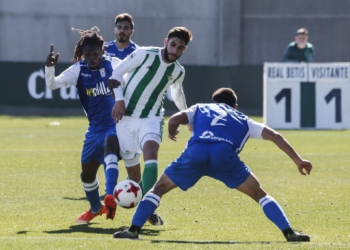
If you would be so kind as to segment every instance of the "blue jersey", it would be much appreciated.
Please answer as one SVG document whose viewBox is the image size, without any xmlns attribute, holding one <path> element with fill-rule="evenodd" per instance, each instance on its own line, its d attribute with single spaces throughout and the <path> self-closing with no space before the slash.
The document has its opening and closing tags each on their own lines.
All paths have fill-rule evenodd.
<svg viewBox="0 0 350 250">
<path fill-rule="evenodd" d="M 112 57 L 116 57 L 122 60 L 139 47 L 133 42 L 131 40 L 129 46 L 123 49 L 119 49 L 116 44 L 116 40 L 113 41 L 107 42 L 105 42 L 103 46 L 106 53 L 108 55 Z"/>
<path fill-rule="evenodd" d="M 211 103 L 213 104 L 196 104 L 189 109 L 194 111 L 193 115 L 193 134 L 188 143 L 188 145 L 196 141 L 216 143 L 219 142 L 224 142 L 230 144 L 233 148 L 235 152 L 239 152 L 242 150 L 245 143 L 249 137 L 248 117 L 242 113 L 225 104 Z M 192 119 L 189 118 L 190 123 Z"/>
<path fill-rule="evenodd" d="M 111 61 L 109 57 L 103 56 L 103 59 L 98 70 L 93 70 L 89 69 L 87 63 L 83 60 L 79 62 L 80 67 L 79 78 L 78 76 L 76 87 L 78 91 L 80 100 L 86 114 L 90 123 L 90 127 L 96 131 L 100 131 L 114 126 L 115 124 L 111 116 L 111 112 L 115 102 L 111 92 L 108 88 L 108 80 L 112 74 L 113 69 Z"/>
</svg>

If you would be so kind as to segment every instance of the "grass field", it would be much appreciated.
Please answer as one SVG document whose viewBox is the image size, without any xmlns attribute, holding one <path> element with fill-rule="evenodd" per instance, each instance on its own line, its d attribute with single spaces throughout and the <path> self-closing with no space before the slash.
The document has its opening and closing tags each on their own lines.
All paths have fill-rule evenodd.
<svg viewBox="0 0 350 250">
<path fill-rule="evenodd" d="M 116 217 L 113 221 L 98 216 L 90 225 L 75 225 L 76 217 L 89 207 L 80 182 L 80 153 L 87 122 L 85 117 L 20 117 L 0 116 L 0 188 L 1 192 L 0 219 L 0 249 L 232 249 L 350 249 L 350 131 L 281 131 L 303 157 L 310 160 L 313 164 L 314 168 L 310 176 L 301 176 L 290 159 L 269 142 L 253 139 L 249 140 L 241 154 L 242 158 L 257 176 L 265 190 L 279 202 L 284 209 L 293 227 L 311 235 L 311 242 L 299 244 L 287 243 L 281 233 L 264 215 L 261 209 L 254 201 L 235 190 L 231 190 L 215 180 L 204 178 L 193 188 L 186 192 L 176 189 L 164 197 L 158 210 L 166 222 L 164 226 L 156 227 L 146 224 L 142 231 L 141 240 L 135 241 L 113 239 L 112 235 L 118 229 L 129 226 L 134 210 L 118 209 Z M 171 141 L 165 136 L 159 154 L 160 172 L 174 159 L 180 154 L 189 136 L 186 127 L 182 127 L 178 142 Z M 102 196 L 104 183 L 102 166 L 99 172 L 100 190 Z M 127 178 L 123 163 L 120 163 L 120 180 Z"/>
</svg>

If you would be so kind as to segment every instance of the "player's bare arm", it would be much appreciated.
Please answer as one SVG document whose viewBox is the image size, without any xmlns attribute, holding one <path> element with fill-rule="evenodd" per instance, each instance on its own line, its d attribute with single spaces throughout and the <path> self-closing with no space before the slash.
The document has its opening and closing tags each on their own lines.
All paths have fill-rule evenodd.
<svg viewBox="0 0 350 250">
<path fill-rule="evenodd" d="M 262 132 L 262 138 L 265 140 L 269 140 L 273 142 L 284 152 L 292 159 L 297 166 L 300 173 L 302 175 L 310 174 L 312 168 L 312 164 L 307 160 L 302 159 L 300 155 L 299 155 L 285 138 L 280 134 L 274 130 L 268 127 L 265 127 Z M 305 169 L 306 173 L 304 171 Z"/>
<path fill-rule="evenodd" d="M 174 141 L 177 141 L 176 135 L 179 133 L 179 126 L 180 124 L 185 125 L 189 123 L 189 121 L 186 113 L 184 112 L 178 112 L 169 118 L 168 125 L 168 138 L 169 138 Z"/>
<path fill-rule="evenodd" d="M 118 80 L 114 79 L 109 79 L 108 82 L 108 87 L 110 90 L 114 90 L 113 89 L 118 87 L 122 85 L 121 84 Z"/>
<path fill-rule="evenodd" d="M 125 113 L 125 104 L 123 96 L 123 93 L 120 81 L 119 81 L 115 79 L 109 79 L 108 82 L 108 88 L 112 90 L 113 96 L 116 101 L 113 107 L 112 112 L 112 116 L 113 120 L 117 123 L 121 120 Z"/>
<path fill-rule="evenodd" d="M 50 47 L 50 52 L 47 57 L 46 61 L 46 65 L 47 67 L 51 67 L 56 65 L 60 54 L 58 52 L 55 56 L 54 53 L 54 46 L 52 43 Z"/>
<path fill-rule="evenodd" d="M 113 120 L 117 123 L 121 120 L 125 113 L 125 104 L 124 100 L 118 100 L 120 101 L 116 101 L 113 107 L 112 112 L 112 116 Z"/>
</svg>

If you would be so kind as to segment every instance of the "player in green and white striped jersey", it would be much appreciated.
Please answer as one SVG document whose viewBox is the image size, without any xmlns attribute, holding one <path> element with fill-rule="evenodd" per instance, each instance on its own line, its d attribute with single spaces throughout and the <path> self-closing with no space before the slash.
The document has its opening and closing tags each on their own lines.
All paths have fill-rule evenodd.
<svg viewBox="0 0 350 250">
<path fill-rule="evenodd" d="M 125 115 L 137 118 L 143 118 L 158 117 L 163 118 L 163 99 L 166 91 L 169 86 L 171 87 L 171 93 L 177 107 L 181 110 L 186 109 L 186 104 L 185 97 L 182 90 L 182 84 L 185 73 L 184 69 L 176 60 L 171 62 L 165 62 L 162 58 L 166 49 L 155 47 L 141 47 L 132 53 L 113 73 L 112 77 L 123 83 L 123 75 L 125 74 L 125 81 L 123 87 L 123 94 L 126 108 L 125 111 Z M 184 46 L 183 52 L 186 47 Z"/>
<path fill-rule="evenodd" d="M 177 61 L 187 48 L 187 44 L 192 40 L 192 34 L 186 27 L 175 27 L 169 31 L 167 37 L 164 41 L 164 47 L 140 47 L 122 61 L 122 63 L 113 71 L 109 86 L 122 85 L 113 89 L 116 102 L 112 111 L 112 115 L 117 123 L 117 133 L 119 140 L 121 152 L 126 167 L 131 167 L 140 163 L 140 154 L 143 153 L 145 165 L 142 177 L 142 187 L 144 195 L 152 188 L 158 177 L 158 151 L 162 136 L 162 129 L 164 112 L 163 109 L 163 99 L 169 86 L 171 90 L 171 95 L 175 103 L 179 110 L 183 110 L 187 108 L 185 96 L 182 89 L 182 84 L 185 74 L 185 70 Z"/>
</svg>

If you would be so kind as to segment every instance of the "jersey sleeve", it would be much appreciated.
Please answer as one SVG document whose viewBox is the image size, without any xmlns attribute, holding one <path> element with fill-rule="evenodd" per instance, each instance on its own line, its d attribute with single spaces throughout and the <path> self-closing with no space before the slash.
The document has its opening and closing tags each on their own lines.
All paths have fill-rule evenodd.
<svg viewBox="0 0 350 250">
<path fill-rule="evenodd" d="M 266 125 L 255 121 L 249 118 L 248 117 L 248 122 L 249 132 L 250 138 L 253 138 L 262 139 L 262 131 L 266 126 Z"/>
<path fill-rule="evenodd" d="M 78 77 L 79 76 L 80 68 L 79 63 L 76 63 L 61 73 L 59 76 L 55 77 L 55 68 L 53 67 L 49 67 L 45 66 L 45 79 L 47 87 L 51 90 L 57 89 L 62 87 L 66 87 L 67 88 L 71 86 L 76 86 Z"/>
<path fill-rule="evenodd" d="M 113 59 L 111 61 L 113 70 L 115 70 L 121 63 L 122 62 L 119 58 L 115 57 L 110 57 Z"/>
<path fill-rule="evenodd" d="M 111 78 L 117 80 L 120 82 L 124 81 L 123 80 L 123 75 L 127 73 L 132 71 L 142 64 L 142 63 L 145 58 L 146 54 L 146 50 L 142 49 L 136 49 L 136 50 L 124 59 L 121 63 L 113 72 Z"/>
<path fill-rule="evenodd" d="M 189 108 L 185 110 L 182 111 L 185 112 L 188 118 L 189 122 L 188 124 L 190 125 L 193 124 L 194 119 L 194 115 L 195 115 L 197 109 L 197 105 L 194 105 Z"/>
<path fill-rule="evenodd" d="M 178 79 L 175 79 L 174 83 L 170 85 L 170 88 L 173 89 L 180 89 L 182 88 L 182 84 L 184 80 L 185 75 L 185 71 L 181 71 L 181 72 L 177 78 Z"/>
</svg>

